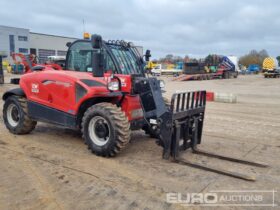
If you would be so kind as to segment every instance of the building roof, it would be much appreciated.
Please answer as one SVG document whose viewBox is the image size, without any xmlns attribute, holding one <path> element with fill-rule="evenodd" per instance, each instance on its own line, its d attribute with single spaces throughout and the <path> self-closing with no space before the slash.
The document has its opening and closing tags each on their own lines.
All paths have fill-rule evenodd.
<svg viewBox="0 0 280 210">
<path fill-rule="evenodd" d="M 28 30 L 30 30 L 26 28 L 16 27 L 10 26 L 0 25 L 0 27 L 12 28 L 15 29 Z"/>
<path fill-rule="evenodd" d="M 57 37 L 65 38 L 74 39 L 78 39 L 80 38 L 74 37 L 61 36 L 59 35 L 47 34 L 43 33 L 31 32 L 30 29 L 18 27 L 10 26 L 0 25 L 0 27 L 3 27 L 15 29 L 28 30 L 30 34 L 35 34 L 48 36 Z"/>
<path fill-rule="evenodd" d="M 47 36 L 58 37 L 62 38 L 75 39 L 80 39 L 75 37 L 70 37 L 57 35 L 47 34 L 34 32 L 30 32 L 30 34 L 34 34 Z"/>
</svg>

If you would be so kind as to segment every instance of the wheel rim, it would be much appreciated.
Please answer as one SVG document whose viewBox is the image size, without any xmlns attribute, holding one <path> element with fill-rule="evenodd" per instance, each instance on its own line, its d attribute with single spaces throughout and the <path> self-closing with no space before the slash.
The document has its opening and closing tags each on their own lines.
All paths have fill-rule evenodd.
<svg viewBox="0 0 280 210">
<path fill-rule="evenodd" d="M 95 116 L 90 120 L 88 128 L 90 138 L 93 143 L 99 146 L 103 146 L 104 145 L 109 141 L 110 135 L 110 127 L 108 121 L 104 118 L 100 116 Z"/>
<path fill-rule="evenodd" d="M 15 127 L 19 124 L 20 116 L 18 108 L 15 104 L 10 104 L 7 109 L 7 120 L 9 124 L 13 127 Z"/>
</svg>

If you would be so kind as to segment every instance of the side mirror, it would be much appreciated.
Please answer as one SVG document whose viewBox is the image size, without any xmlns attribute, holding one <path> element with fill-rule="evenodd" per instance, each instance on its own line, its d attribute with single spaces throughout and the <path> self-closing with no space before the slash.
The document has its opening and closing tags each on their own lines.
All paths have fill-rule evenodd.
<svg viewBox="0 0 280 210">
<path fill-rule="evenodd" d="M 70 47 L 72 43 L 71 42 L 67 42 L 66 45 L 68 48 Z"/>
<path fill-rule="evenodd" d="M 92 72 L 94 77 L 103 77 L 104 75 L 104 65 L 103 67 L 104 57 L 103 52 L 98 50 L 99 51 L 94 50 L 93 52 L 92 59 L 92 66 L 93 72 Z"/>
<path fill-rule="evenodd" d="M 145 57 L 145 61 L 149 62 L 148 61 L 150 60 L 151 54 L 150 50 L 146 50 Z"/>
<path fill-rule="evenodd" d="M 102 47 L 102 37 L 99 35 L 95 34 L 91 36 L 91 42 L 93 49 L 92 62 L 92 66 L 93 72 L 92 72 L 94 77 L 103 77 L 104 75 L 104 65 L 103 67 L 104 57 Z"/>
<path fill-rule="evenodd" d="M 99 35 L 95 34 L 91 36 L 91 43 L 93 48 L 96 49 L 100 49 L 102 46 L 102 37 Z"/>
</svg>

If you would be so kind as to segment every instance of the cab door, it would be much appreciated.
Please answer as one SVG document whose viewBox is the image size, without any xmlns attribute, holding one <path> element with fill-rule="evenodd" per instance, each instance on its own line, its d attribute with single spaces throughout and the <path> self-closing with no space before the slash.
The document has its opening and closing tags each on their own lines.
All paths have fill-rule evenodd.
<svg viewBox="0 0 280 210">
<path fill-rule="evenodd" d="M 69 70 L 81 72 L 92 72 L 92 61 L 93 49 L 90 42 L 85 40 L 81 40 L 74 42 L 69 48 L 69 49 L 67 53 L 65 68 L 67 70 Z"/>
</svg>

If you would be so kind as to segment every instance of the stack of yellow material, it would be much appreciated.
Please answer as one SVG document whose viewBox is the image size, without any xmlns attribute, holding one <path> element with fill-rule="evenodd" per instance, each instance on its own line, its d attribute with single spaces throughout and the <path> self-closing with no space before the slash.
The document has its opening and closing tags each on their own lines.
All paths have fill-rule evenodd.
<svg viewBox="0 0 280 210">
<path fill-rule="evenodd" d="M 5 60 L 3 60 L 2 65 L 3 65 L 3 69 L 7 69 L 8 65 L 9 67 L 9 62 Z"/>
<path fill-rule="evenodd" d="M 175 65 L 173 64 L 167 64 L 167 65 L 166 69 L 170 70 L 175 68 Z"/>
<path fill-rule="evenodd" d="M 152 69 L 156 67 L 157 65 L 158 64 L 151 62 L 153 61 L 149 61 L 146 65 L 147 70 L 148 69 Z"/>
<path fill-rule="evenodd" d="M 275 70 L 277 66 L 277 62 L 276 59 L 275 59 L 271 57 L 268 57 L 264 59 L 263 64 L 263 70 L 270 71 L 271 71 Z"/>
<path fill-rule="evenodd" d="M 7 72 L 10 73 L 12 72 L 12 67 L 13 66 L 9 65 L 7 67 Z"/>
</svg>

